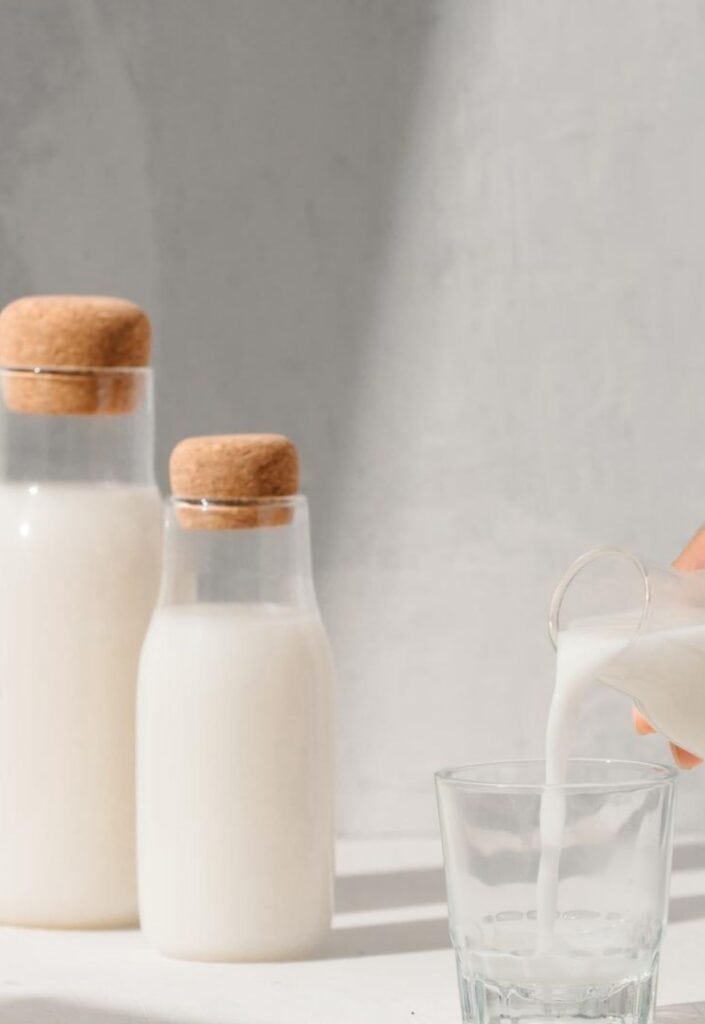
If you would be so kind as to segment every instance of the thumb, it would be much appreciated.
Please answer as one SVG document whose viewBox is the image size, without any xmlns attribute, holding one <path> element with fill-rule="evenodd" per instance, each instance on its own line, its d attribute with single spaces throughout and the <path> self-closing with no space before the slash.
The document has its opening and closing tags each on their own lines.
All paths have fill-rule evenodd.
<svg viewBox="0 0 705 1024">
<path fill-rule="evenodd" d="M 696 533 L 673 563 L 673 567 L 681 571 L 686 572 L 700 570 L 705 568 L 705 527 L 701 527 L 699 531 Z"/>
<path fill-rule="evenodd" d="M 682 769 L 691 769 L 701 764 L 703 759 L 671 743 L 670 745 L 672 754 L 675 762 L 678 767 Z"/>
</svg>

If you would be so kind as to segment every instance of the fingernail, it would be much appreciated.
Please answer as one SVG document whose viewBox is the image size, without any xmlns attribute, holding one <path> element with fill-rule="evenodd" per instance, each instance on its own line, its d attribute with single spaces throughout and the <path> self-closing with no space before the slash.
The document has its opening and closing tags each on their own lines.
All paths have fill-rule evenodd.
<svg viewBox="0 0 705 1024">
<path fill-rule="evenodd" d="M 673 756 L 676 764 L 681 770 L 691 770 L 702 763 L 702 759 L 695 755 L 676 747 L 672 747 Z"/>
<path fill-rule="evenodd" d="M 648 735 L 654 732 L 653 728 L 645 717 L 634 707 L 632 711 L 633 722 L 635 730 L 640 736 Z"/>
</svg>

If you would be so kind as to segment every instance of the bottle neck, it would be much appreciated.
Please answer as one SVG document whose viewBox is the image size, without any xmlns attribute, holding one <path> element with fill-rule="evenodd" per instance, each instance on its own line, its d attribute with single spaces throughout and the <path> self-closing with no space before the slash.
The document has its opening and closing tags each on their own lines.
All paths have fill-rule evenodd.
<svg viewBox="0 0 705 1024">
<path fill-rule="evenodd" d="M 21 370 L 0 367 L 0 481 L 8 483 L 110 483 L 149 486 L 154 485 L 153 451 L 154 446 L 153 383 L 150 368 L 84 370 L 73 372 L 41 369 Z M 84 403 L 80 412 L 66 412 L 76 392 Z M 69 397 L 62 400 L 62 386 Z M 18 395 L 27 397 L 23 405 Z"/>
<path fill-rule="evenodd" d="M 313 611 L 317 607 L 311 568 L 308 508 L 305 497 L 297 495 L 290 498 L 233 503 L 197 502 L 172 499 L 167 513 L 161 605 L 221 603 L 269 604 Z M 228 522 L 240 524 L 233 526 L 222 526 Z"/>
</svg>

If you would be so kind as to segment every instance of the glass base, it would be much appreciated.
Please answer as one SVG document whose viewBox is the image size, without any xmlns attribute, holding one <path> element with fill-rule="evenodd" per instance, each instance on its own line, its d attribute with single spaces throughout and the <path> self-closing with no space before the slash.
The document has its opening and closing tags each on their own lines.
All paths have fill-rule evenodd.
<svg viewBox="0 0 705 1024">
<path fill-rule="evenodd" d="M 523 1024 L 565 1024 L 585 1020 L 601 1024 L 651 1024 L 654 1016 L 657 972 L 654 964 L 648 973 L 630 977 L 625 969 L 619 977 L 605 978 L 600 971 L 590 980 L 588 964 L 583 965 L 582 977 L 550 981 L 546 978 L 534 980 L 495 980 L 484 974 L 465 974 L 459 962 L 458 971 L 463 1024 L 511 1024 L 519 1021 Z"/>
</svg>

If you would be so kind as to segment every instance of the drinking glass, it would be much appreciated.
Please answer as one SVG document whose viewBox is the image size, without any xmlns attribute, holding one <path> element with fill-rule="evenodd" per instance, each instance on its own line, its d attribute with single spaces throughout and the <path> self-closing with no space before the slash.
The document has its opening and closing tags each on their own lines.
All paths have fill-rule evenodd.
<svg viewBox="0 0 705 1024">
<path fill-rule="evenodd" d="M 581 1017 L 612 1024 L 648 1024 L 653 1019 L 660 944 L 665 922 L 671 857 L 675 771 L 661 765 L 599 760 L 571 760 L 565 784 L 546 786 L 542 761 L 518 761 L 476 765 L 442 771 L 435 776 L 443 845 L 451 938 L 455 950 L 463 1021 L 477 1024 L 505 1024 L 509 1021 L 568 1021 Z M 541 841 L 542 804 L 545 838 L 547 817 L 565 815 L 560 847 L 552 848 Z M 546 925 L 545 906 L 556 907 Z"/>
</svg>

